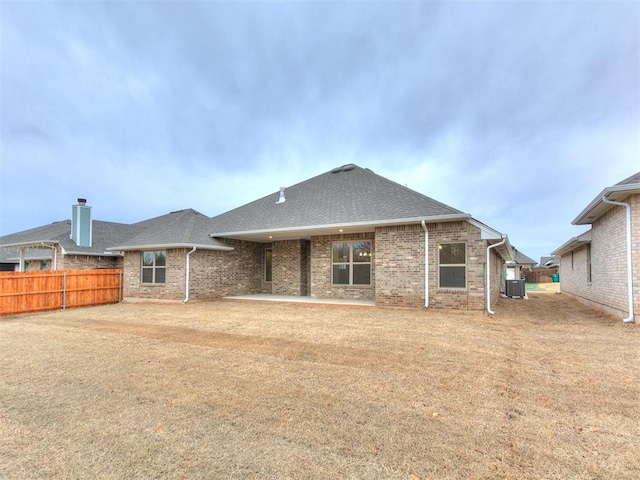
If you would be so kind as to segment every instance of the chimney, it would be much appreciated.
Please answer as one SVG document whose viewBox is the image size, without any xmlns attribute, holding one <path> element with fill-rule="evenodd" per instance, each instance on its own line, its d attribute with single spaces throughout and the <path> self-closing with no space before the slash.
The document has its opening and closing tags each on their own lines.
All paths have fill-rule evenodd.
<svg viewBox="0 0 640 480">
<path fill-rule="evenodd" d="M 77 200 L 78 204 L 72 206 L 71 239 L 75 242 L 77 246 L 86 247 L 92 247 L 92 220 L 91 207 L 86 205 L 87 200 L 83 198 L 78 198 Z"/>
<path fill-rule="evenodd" d="M 286 201 L 285 196 L 285 191 L 286 187 L 280 187 L 280 195 L 278 200 L 276 203 L 276 204 L 280 204 L 285 202 Z"/>
</svg>

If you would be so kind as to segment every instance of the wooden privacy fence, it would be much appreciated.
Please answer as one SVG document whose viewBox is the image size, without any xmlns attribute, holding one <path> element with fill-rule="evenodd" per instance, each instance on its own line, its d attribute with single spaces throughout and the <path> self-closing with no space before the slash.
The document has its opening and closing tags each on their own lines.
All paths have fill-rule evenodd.
<svg viewBox="0 0 640 480">
<path fill-rule="evenodd" d="M 520 272 L 526 276 L 526 282 L 533 283 L 548 283 L 552 282 L 552 275 L 557 273 L 557 268 L 540 268 L 538 267 L 531 270 L 524 269 Z"/>
<path fill-rule="evenodd" d="M 83 306 L 117 303 L 122 301 L 123 283 L 123 269 L 100 269 L 95 270 L 36 271 L 30 272 L 0 272 L 0 315 L 23 313 Z"/>
</svg>

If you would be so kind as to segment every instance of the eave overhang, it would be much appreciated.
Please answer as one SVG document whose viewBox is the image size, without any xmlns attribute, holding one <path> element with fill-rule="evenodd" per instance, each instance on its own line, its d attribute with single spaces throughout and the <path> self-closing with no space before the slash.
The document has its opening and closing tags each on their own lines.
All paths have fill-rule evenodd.
<svg viewBox="0 0 640 480">
<path fill-rule="evenodd" d="M 437 223 L 453 221 L 463 221 L 471 218 L 469 214 L 453 214 L 428 217 L 416 217 L 386 220 L 378 220 L 359 222 L 303 226 L 269 229 L 223 232 L 210 233 L 211 238 L 226 238 L 251 241 L 264 243 L 283 240 L 309 239 L 313 236 L 370 232 L 374 232 L 376 227 L 412 224 L 420 224 L 423 220 L 427 223 Z"/>
<path fill-rule="evenodd" d="M 60 242 L 56 240 L 41 240 L 37 241 L 31 241 L 11 243 L 5 244 L 1 244 L 0 247 L 35 247 L 33 248 L 40 247 L 38 248 L 45 247 L 51 247 L 56 244 L 59 244 Z"/>
<path fill-rule="evenodd" d="M 589 230 L 577 237 L 573 237 L 551 253 L 552 256 L 561 256 L 572 251 L 581 246 L 588 243 L 591 243 L 591 230 Z"/>
<path fill-rule="evenodd" d="M 173 243 L 171 244 L 151 244 L 109 247 L 110 250 L 123 252 L 128 251 L 143 251 L 173 249 L 181 249 L 179 248 L 193 249 L 195 246 L 197 250 L 206 250 L 229 251 L 235 250 L 233 247 L 204 244 L 184 243 Z"/>
<path fill-rule="evenodd" d="M 604 203 L 602 199 L 605 195 L 607 199 L 620 202 L 625 200 L 629 196 L 635 194 L 640 194 L 640 184 L 630 184 L 628 185 L 618 185 L 606 188 L 571 222 L 574 225 L 587 225 L 591 224 L 597 219 L 612 208 L 613 205 Z"/>
<path fill-rule="evenodd" d="M 511 263 L 515 262 L 516 253 L 514 249 L 510 244 L 509 237 L 505 234 L 503 234 L 479 221 L 469 217 L 468 222 L 481 230 L 481 239 L 487 240 L 490 245 L 500 243 L 504 238 L 504 243 L 496 247 L 497 252 L 506 262 Z"/>
</svg>

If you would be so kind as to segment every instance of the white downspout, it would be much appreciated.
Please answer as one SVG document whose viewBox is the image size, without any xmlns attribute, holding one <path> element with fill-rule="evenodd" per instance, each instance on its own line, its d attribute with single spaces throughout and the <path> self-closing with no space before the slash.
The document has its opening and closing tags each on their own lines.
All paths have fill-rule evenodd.
<svg viewBox="0 0 640 480">
<path fill-rule="evenodd" d="M 503 244 L 506 242 L 506 236 L 503 234 L 501 242 L 491 245 L 487 247 L 486 260 L 486 310 L 489 315 L 493 315 L 495 312 L 491 310 L 490 302 L 491 304 L 491 292 L 490 285 L 491 287 L 490 274 L 490 250 Z"/>
<path fill-rule="evenodd" d="M 184 303 L 188 302 L 189 298 L 189 274 L 190 256 L 192 253 L 196 251 L 195 245 L 191 251 L 187 253 L 186 258 L 186 263 L 185 267 L 186 271 L 185 276 L 185 296 Z"/>
<path fill-rule="evenodd" d="M 428 230 L 426 226 L 425 220 L 420 221 L 425 234 L 425 248 L 424 246 L 425 254 L 425 258 L 424 262 L 425 266 L 425 308 L 429 308 L 429 263 L 428 259 L 429 245 L 429 234 Z"/>
<path fill-rule="evenodd" d="M 25 248 L 21 247 L 19 249 L 19 272 L 24 272 L 24 261 L 25 263 L 24 256 L 24 249 Z"/>
<path fill-rule="evenodd" d="M 626 212 L 626 239 L 627 261 L 627 272 L 628 294 L 628 306 L 629 316 L 621 321 L 628 323 L 634 322 L 634 312 L 633 285 L 632 281 L 633 277 L 632 272 L 632 251 L 631 228 L 631 206 L 627 203 L 609 200 L 603 195 L 602 199 L 604 203 L 620 206 L 625 208 Z"/>
</svg>

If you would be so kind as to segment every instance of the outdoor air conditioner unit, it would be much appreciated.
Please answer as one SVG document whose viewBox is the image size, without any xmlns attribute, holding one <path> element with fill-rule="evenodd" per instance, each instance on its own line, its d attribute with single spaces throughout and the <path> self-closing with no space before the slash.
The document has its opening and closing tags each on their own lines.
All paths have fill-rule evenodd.
<svg viewBox="0 0 640 480">
<path fill-rule="evenodd" d="M 506 280 L 506 297 L 525 297 L 525 280 Z"/>
</svg>

